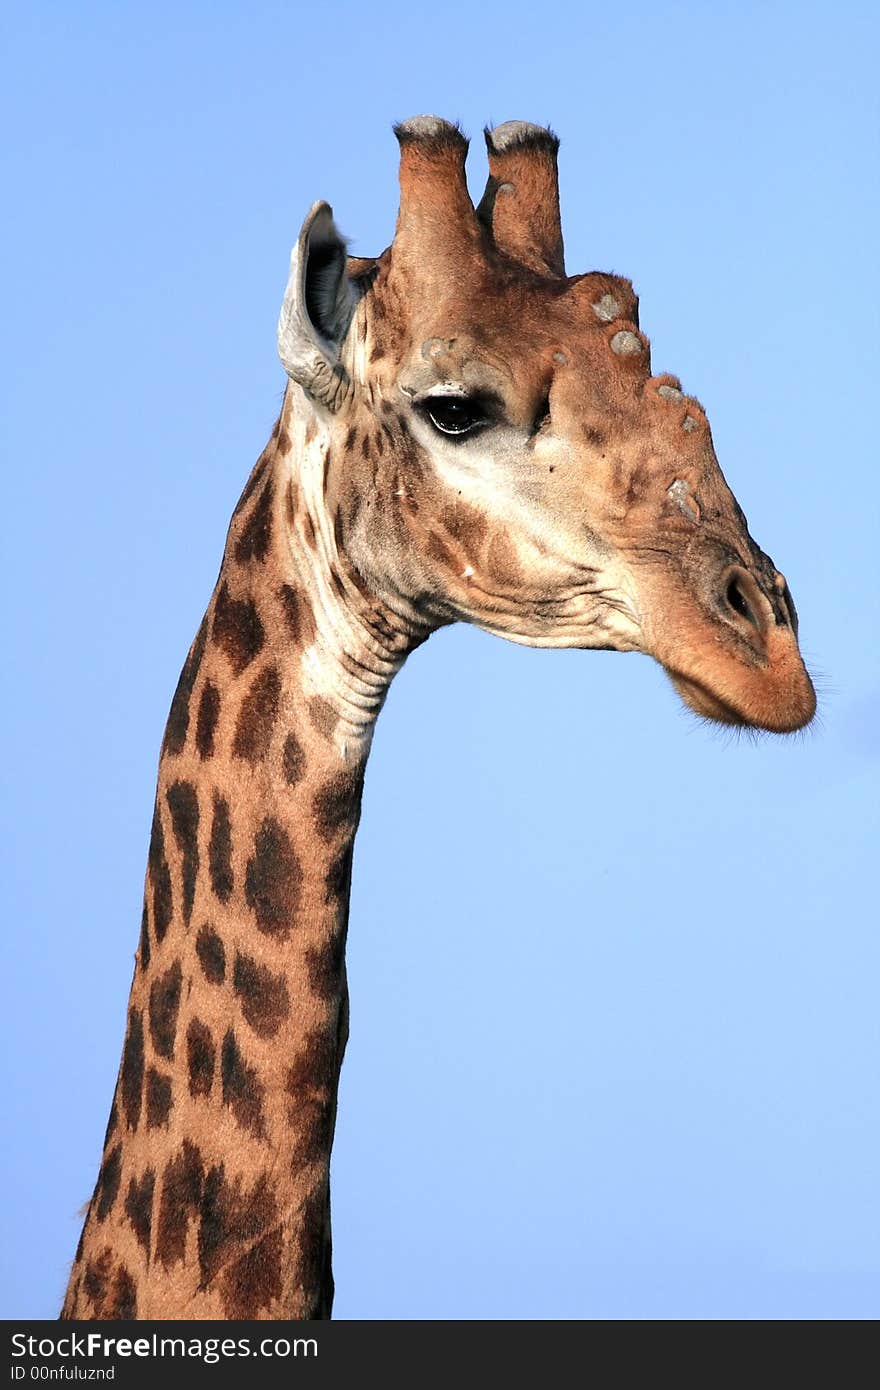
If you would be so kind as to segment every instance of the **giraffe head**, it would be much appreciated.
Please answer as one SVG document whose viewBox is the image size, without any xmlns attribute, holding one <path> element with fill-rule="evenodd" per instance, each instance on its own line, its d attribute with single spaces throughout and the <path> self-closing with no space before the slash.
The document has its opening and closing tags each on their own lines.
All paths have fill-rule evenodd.
<svg viewBox="0 0 880 1390">
<path fill-rule="evenodd" d="M 394 242 L 377 261 L 349 259 L 326 204 L 315 204 L 298 240 L 279 326 L 279 348 L 309 434 L 322 440 L 321 492 L 338 552 L 366 588 L 402 618 L 431 625 L 462 619 L 526 645 L 638 650 L 658 659 L 691 709 L 719 722 L 787 733 L 808 724 L 815 711 L 815 693 L 798 649 L 796 612 L 786 581 L 755 541 L 718 465 L 705 412 L 673 376 L 651 376 L 649 343 L 638 327 L 638 302 L 629 281 L 607 274 L 565 275 L 558 201 L 555 136 L 541 128 L 512 121 L 486 134 L 491 177 L 475 210 L 465 180 L 466 141 L 457 128 L 432 116 L 399 125 L 401 202 Z"/>
</svg>

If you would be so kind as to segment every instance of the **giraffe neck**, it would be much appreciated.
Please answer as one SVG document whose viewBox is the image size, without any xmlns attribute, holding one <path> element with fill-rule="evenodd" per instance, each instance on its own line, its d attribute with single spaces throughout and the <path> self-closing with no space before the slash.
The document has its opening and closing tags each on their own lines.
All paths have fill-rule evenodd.
<svg viewBox="0 0 880 1390">
<path fill-rule="evenodd" d="M 353 845 L 373 724 L 393 675 L 420 634 L 375 601 L 339 552 L 325 496 L 329 442 L 320 424 L 298 407 L 293 387 L 272 440 L 253 473 L 232 522 L 217 586 L 174 695 L 160 762 L 140 940 L 123 1055 L 98 1183 L 87 1214 L 63 1317 L 315 1318 L 329 1316 L 332 1300 L 328 1183 L 339 1071 L 348 1030 L 344 956 Z"/>
</svg>

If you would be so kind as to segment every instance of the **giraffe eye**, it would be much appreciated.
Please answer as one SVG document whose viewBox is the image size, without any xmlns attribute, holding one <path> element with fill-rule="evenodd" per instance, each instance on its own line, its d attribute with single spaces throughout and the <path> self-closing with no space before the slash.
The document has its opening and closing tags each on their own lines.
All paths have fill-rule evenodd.
<svg viewBox="0 0 880 1390">
<path fill-rule="evenodd" d="M 478 402 L 465 397 L 453 396 L 435 396 L 426 400 L 423 406 L 424 410 L 433 426 L 441 433 L 448 436 L 463 436 L 474 432 L 488 421 Z"/>
</svg>

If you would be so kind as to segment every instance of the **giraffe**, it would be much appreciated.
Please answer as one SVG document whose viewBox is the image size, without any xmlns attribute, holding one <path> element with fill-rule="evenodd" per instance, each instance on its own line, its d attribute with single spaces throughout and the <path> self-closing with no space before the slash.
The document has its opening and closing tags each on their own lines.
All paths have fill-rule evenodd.
<svg viewBox="0 0 880 1390">
<path fill-rule="evenodd" d="M 162 744 L 140 933 L 122 1057 L 99 1173 L 72 1268 L 63 1318 L 329 1318 L 332 1306 L 329 1164 L 348 1012 L 344 954 L 354 840 L 372 731 L 391 679 L 407 656 L 437 628 L 461 619 L 525 645 L 642 651 L 662 664 L 687 706 L 709 721 L 785 733 L 811 721 L 816 697 L 798 650 L 796 613 L 785 579 L 755 542 L 719 468 L 705 412 L 672 375 L 654 376 L 631 282 L 602 272 L 566 276 L 560 218 L 555 134 L 522 121 L 485 131 L 490 173 L 484 197 L 474 208 L 464 175 L 468 143 L 456 125 L 419 116 L 394 127 L 400 146 L 400 206 L 393 243 L 378 259 L 349 258 L 327 203 L 312 206 L 295 246 L 277 334 L 288 381 L 280 416 L 232 517 L 218 580 L 174 695 Z"/>
</svg>

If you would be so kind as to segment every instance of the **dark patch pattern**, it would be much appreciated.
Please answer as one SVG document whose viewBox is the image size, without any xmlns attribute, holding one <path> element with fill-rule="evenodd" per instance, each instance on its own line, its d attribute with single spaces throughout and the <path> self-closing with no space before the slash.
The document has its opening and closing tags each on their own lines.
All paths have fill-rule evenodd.
<svg viewBox="0 0 880 1390">
<path fill-rule="evenodd" d="M 137 1305 L 136 1286 L 132 1276 L 125 1266 L 120 1264 L 109 1296 L 101 1315 L 105 1320 L 134 1321 L 137 1317 Z"/>
<path fill-rule="evenodd" d="M 331 702 L 323 696 L 314 696 L 308 702 L 308 708 L 309 716 L 313 725 L 323 736 L 330 737 L 333 733 L 339 721 L 339 715 Z"/>
<path fill-rule="evenodd" d="M 344 933 L 340 930 L 332 936 L 319 948 L 308 948 L 306 955 L 306 962 L 312 987 L 317 995 L 327 1002 L 338 997 L 344 957 Z"/>
<path fill-rule="evenodd" d="M 280 1299 L 283 1290 L 282 1275 L 283 1240 L 281 1227 L 277 1226 L 225 1269 L 223 1277 L 222 1294 L 226 1317 L 230 1319 L 256 1319 L 271 1308 L 273 1302 Z"/>
<path fill-rule="evenodd" d="M 98 1222 L 103 1222 L 113 1207 L 120 1184 L 121 1170 L 122 1144 L 118 1143 L 104 1156 L 100 1170 L 95 1191 L 95 1210 Z"/>
<path fill-rule="evenodd" d="M 228 803 L 224 797 L 215 794 L 214 799 L 212 825 L 209 846 L 209 872 L 213 891 L 222 903 L 227 903 L 235 886 L 231 858 L 232 849 L 230 811 Z"/>
<path fill-rule="evenodd" d="M 233 987 L 240 1000 L 244 1017 L 257 1034 L 263 1037 L 272 1037 L 289 1014 L 290 1004 L 288 992 L 283 976 L 276 974 L 249 956 L 238 953 L 235 959 L 233 974 Z"/>
<path fill-rule="evenodd" d="M 192 913 L 199 862 L 198 838 L 199 812 L 198 798 L 195 786 L 189 781 L 179 781 L 169 786 L 166 797 L 172 819 L 172 825 L 176 842 L 182 857 L 182 902 L 184 922 L 188 926 Z"/>
<path fill-rule="evenodd" d="M 215 734 L 220 711 L 220 695 L 217 687 L 208 679 L 203 688 L 198 707 L 196 727 L 196 745 L 200 758 L 204 760 L 211 758 L 215 750 Z"/>
<path fill-rule="evenodd" d="M 180 675 L 171 705 L 163 742 L 163 752 L 177 755 L 184 749 L 190 718 L 190 699 L 203 656 L 207 632 L 206 620 L 203 619 Z"/>
<path fill-rule="evenodd" d="M 154 1170 L 148 1168 L 140 1181 L 134 1178 L 130 1179 L 125 1204 L 125 1211 L 140 1245 L 149 1253 L 155 1175 Z"/>
<path fill-rule="evenodd" d="M 271 537 L 272 505 L 274 490 L 271 478 L 269 478 L 242 530 L 235 547 L 235 558 L 240 563 L 246 563 L 252 560 L 263 562 L 268 551 Z"/>
<path fill-rule="evenodd" d="M 115 1097 L 111 1106 L 104 1138 L 104 1148 L 106 1149 L 111 1135 L 116 1131 L 118 1124 L 118 1109 Z"/>
<path fill-rule="evenodd" d="M 237 517 L 247 504 L 257 487 L 264 477 L 268 464 L 268 451 L 264 451 L 256 463 L 237 503 L 233 514 L 233 518 Z M 280 416 L 273 430 L 274 438 L 280 426 Z"/>
<path fill-rule="evenodd" d="M 307 646 L 314 638 L 316 631 L 314 615 L 297 590 L 286 584 L 279 589 L 279 595 L 288 632 L 295 643 Z"/>
<path fill-rule="evenodd" d="M 286 936 L 297 904 L 302 872 L 289 837 L 277 820 L 268 816 L 263 822 L 255 838 L 254 853 L 247 863 L 245 882 L 245 896 L 248 904 L 254 912 L 259 930 L 272 935 Z"/>
<path fill-rule="evenodd" d="M 140 1117 L 142 1098 L 142 1086 L 144 1066 L 144 1040 L 143 1019 L 141 1011 L 132 1008 L 129 1013 L 129 1023 L 123 1053 L 120 1081 L 122 1108 L 126 1123 L 129 1129 L 136 1128 Z"/>
<path fill-rule="evenodd" d="M 87 1263 L 83 1280 L 83 1291 L 92 1304 L 95 1317 L 100 1320 L 134 1320 L 137 1314 L 136 1288 L 131 1275 L 124 1265 L 120 1264 L 113 1275 L 113 1253 L 109 1247 L 105 1247 L 97 1258 Z"/>
<path fill-rule="evenodd" d="M 259 1176 L 250 1191 L 245 1190 L 239 1180 L 227 1180 L 223 1164 L 210 1168 L 206 1175 L 200 1204 L 198 1246 L 200 1270 L 203 1284 L 208 1286 L 238 1247 L 254 1242 L 275 1225 L 277 1206 L 268 1175 Z"/>
<path fill-rule="evenodd" d="M 233 746 L 233 754 L 253 764 L 265 758 L 268 752 L 278 712 L 281 693 L 281 679 L 276 667 L 270 665 L 256 677 L 239 711 Z"/>
<path fill-rule="evenodd" d="M 195 1097 L 209 1095 L 212 1089 L 215 1065 L 215 1047 L 211 1033 L 207 1026 L 198 1019 L 192 1019 L 187 1030 L 187 1060 L 190 1096 Z"/>
<path fill-rule="evenodd" d="M 289 785 L 294 786 L 301 780 L 306 764 L 305 752 L 295 733 L 291 732 L 287 736 L 285 740 L 282 757 L 282 769 L 285 780 Z"/>
<path fill-rule="evenodd" d="M 325 904 L 329 905 L 341 901 L 347 902 L 350 894 L 353 857 L 353 841 L 348 841 L 335 856 L 328 867 L 325 880 Z"/>
<path fill-rule="evenodd" d="M 299 1233 L 297 1283 L 303 1291 L 304 1305 L 299 1315 L 307 1320 L 330 1319 L 334 1293 L 331 1258 L 329 1197 L 326 1181 L 310 1193 L 302 1205 L 299 1215 Z"/>
<path fill-rule="evenodd" d="M 363 768 L 357 768 L 340 773 L 315 794 L 313 806 L 318 832 L 325 841 L 330 839 L 345 826 L 355 830 L 359 816 L 363 782 Z"/>
<path fill-rule="evenodd" d="M 292 1160 L 295 1171 L 328 1157 L 332 1141 L 335 1116 L 334 1094 L 338 1071 L 338 1054 L 336 1036 L 328 1030 L 310 1032 L 288 1072 L 286 1086 L 289 1102 L 288 1118 L 295 1141 Z"/>
<path fill-rule="evenodd" d="M 200 1152 L 189 1140 L 184 1140 L 180 1151 L 166 1166 L 163 1176 L 155 1253 L 156 1257 L 166 1268 L 184 1260 L 188 1222 L 191 1217 L 197 1216 L 201 1202 L 204 1170 Z"/>
<path fill-rule="evenodd" d="M 158 1055 L 172 1061 L 174 1055 L 174 1047 L 181 992 L 182 974 L 180 962 L 176 960 L 162 976 L 154 980 L 151 986 L 149 1000 L 149 1024 L 152 1043 Z"/>
<path fill-rule="evenodd" d="M 149 966 L 151 953 L 149 933 L 148 907 L 145 897 L 142 912 L 141 926 L 138 955 L 140 969 L 145 972 Z"/>
<path fill-rule="evenodd" d="M 83 1282 L 84 1291 L 99 1316 L 103 1306 L 112 1266 L 112 1251 L 106 1246 L 96 1258 L 87 1262 Z"/>
<path fill-rule="evenodd" d="M 222 984 L 225 978 L 225 948 L 219 934 L 206 922 L 200 929 L 196 941 L 196 951 L 206 979 L 212 984 Z"/>
<path fill-rule="evenodd" d="M 221 1078 L 223 1103 L 230 1107 L 239 1125 L 258 1136 L 262 1136 L 264 1132 L 263 1113 L 262 1109 L 263 1089 L 258 1079 L 256 1070 L 245 1062 L 231 1027 L 225 1035 L 221 1049 Z"/>
<path fill-rule="evenodd" d="M 173 902 L 171 876 L 165 853 L 164 835 L 159 807 L 158 798 L 154 810 L 148 861 L 148 869 L 153 895 L 153 928 L 157 943 L 161 943 L 166 933 L 173 914 Z"/>
<path fill-rule="evenodd" d="M 160 1128 L 167 1122 L 172 1106 L 172 1086 L 171 1079 L 153 1067 L 148 1067 L 146 1079 L 146 1104 L 148 1129 Z"/>
<path fill-rule="evenodd" d="M 236 674 L 240 674 L 259 653 L 265 642 L 265 633 L 255 602 L 250 598 L 235 600 L 230 597 L 228 586 L 224 581 L 217 593 L 215 604 L 212 631 L 213 638 L 228 658 Z"/>
</svg>

